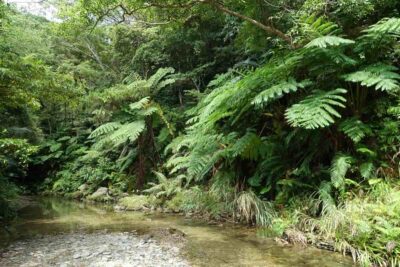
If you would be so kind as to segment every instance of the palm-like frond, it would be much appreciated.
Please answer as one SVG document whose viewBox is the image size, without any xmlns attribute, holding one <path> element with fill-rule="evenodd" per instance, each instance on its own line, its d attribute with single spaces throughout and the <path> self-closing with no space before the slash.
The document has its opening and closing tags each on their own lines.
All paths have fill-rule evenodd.
<svg viewBox="0 0 400 267">
<path fill-rule="evenodd" d="M 386 33 L 400 35 L 400 18 L 385 18 L 365 30 L 366 33 L 371 33 L 378 34 L 376 33 L 383 34 L 388 34 Z"/>
<path fill-rule="evenodd" d="M 337 46 L 353 44 L 356 43 L 352 40 L 351 40 L 336 36 L 323 36 L 315 39 L 308 43 L 305 47 L 308 48 L 316 47 L 321 48 L 326 48 L 332 46 Z"/>
<path fill-rule="evenodd" d="M 375 87 L 376 90 L 391 92 L 395 92 L 400 90 L 400 74 L 397 73 L 398 69 L 395 66 L 380 64 L 378 65 L 367 66 L 364 70 L 358 71 L 344 76 L 345 80 L 350 82 L 359 83 L 363 86 L 370 87 Z"/>
<path fill-rule="evenodd" d="M 94 138 L 98 137 L 102 135 L 105 135 L 112 132 L 121 127 L 121 123 L 117 122 L 110 122 L 102 125 L 95 129 L 89 136 L 89 138 Z"/>
<path fill-rule="evenodd" d="M 339 88 L 331 91 L 316 91 L 311 95 L 307 97 L 303 100 L 287 109 L 285 113 L 285 116 L 290 125 L 294 127 L 301 127 L 307 129 L 314 129 L 326 127 L 333 123 L 334 123 L 334 117 L 340 118 L 341 116 L 333 107 L 345 107 L 343 103 L 347 100 L 341 95 L 346 93 L 348 91 Z"/>
<path fill-rule="evenodd" d="M 346 175 L 351 166 L 351 164 L 353 160 L 353 158 L 347 155 L 341 154 L 337 154 L 339 155 L 336 155 L 332 162 L 331 168 L 330 169 L 331 179 L 332 183 L 335 188 L 343 188 L 345 184 Z"/>
<path fill-rule="evenodd" d="M 296 92 L 299 88 L 304 88 L 312 83 L 308 80 L 306 80 L 299 82 L 292 78 L 289 79 L 281 82 L 265 90 L 256 96 L 252 102 L 252 104 L 258 106 L 265 105 L 277 99 L 281 98 L 284 94 L 288 94 L 292 92 Z"/>
<path fill-rule="evenodd" d="M 127 141 L 134 142 L 145 129 L 145 122 L 143 121 L 133 121 L 135 122 L 128 123 L 123 125 L 109 136 L 110 139 L 116 146 L 126 142 Z"/>
<path fill-rule="evenodd" d="M 352 140 L 356 143 L 360 142 L 363 138 L 371 132 L 371 130 L 369 126 L 365 124 L 361 121 L 355 118 L 350 118 L 340 123 L 339 128 L 342 132 L 343 132 Z"/>
</svg>

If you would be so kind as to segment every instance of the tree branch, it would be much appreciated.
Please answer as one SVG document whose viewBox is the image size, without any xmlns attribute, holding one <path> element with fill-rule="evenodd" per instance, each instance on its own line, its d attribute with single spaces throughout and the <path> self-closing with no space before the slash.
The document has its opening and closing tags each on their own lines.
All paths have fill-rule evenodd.
<svg viewBox="0 0 400 267">
<path fill-rule="evenodd" d="M 266 25 L 262 23 L 261 22 L 239 13 L 229 9 L 223 5 L 215 1 L 211 0 L 198 0 L 201 2 L 212 5 L 213 6 L 217 9 L 227 14 L 237 17 L 250 23 L 262 29 L 268 33 L 278 37 L 283 40 L 290 45 L 291 48 L 296 48 L 296 47 L 293 43 L 292 38 L 281 31 L 272 26 Z"/>
</svg>

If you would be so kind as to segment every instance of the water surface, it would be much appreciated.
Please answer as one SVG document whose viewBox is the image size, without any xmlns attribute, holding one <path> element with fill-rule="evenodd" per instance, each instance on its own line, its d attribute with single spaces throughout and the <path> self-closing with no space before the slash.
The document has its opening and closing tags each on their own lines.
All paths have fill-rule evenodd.
<svg viewBox="0 0 400 267">
<path fill-rule="evenodd" d="M 39 198 L 30 200 L 26 206 L 20 210 L 18 218 L 8 227 L 7 231 L 0 230 L 0 245 L 5 246 L 18 239 L 33 238 L 38 238 L 42 235 L 81 231 L 95 231 L 102 230 L 123 232 L 128 231 L 136 231 L 140 233 L 147 233 L 158 229 L 175 228 L 185 233 L 187 241 L 183 251 L 186 258 L 195 266 L 266 266 L 299 267 L 303 266 L 312 267 L 326 267 L 353 266 L 350 258 L 339 254 L 308 247 L 292 246 L 280 246 L 274 240 L 258 236 L 255 229 L 232 225 L 226 225 L 214 226 L 180 216 L 161 214 L 146 214 L 138 212 L 113 212 L 110 206 L 100 205 L 93 205 L 53 198 Z"/>
</svg>

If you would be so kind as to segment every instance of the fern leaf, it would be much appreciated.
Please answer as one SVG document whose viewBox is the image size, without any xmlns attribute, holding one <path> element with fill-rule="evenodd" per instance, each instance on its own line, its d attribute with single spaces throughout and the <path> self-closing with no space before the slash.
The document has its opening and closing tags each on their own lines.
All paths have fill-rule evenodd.
<svg viewBox="0 0 400 267">
<path fill-rule="evenodd" d="M 388 34 L 386 33 L 400 35 L 400 18 L 385 18 L 368 28 L 365 32 L 370 33 L 371 33 Z"/>
<path fill-rule="evenodd" d="M 145 129 L 145 122 L 143 121 L 136 121 L 121 126 L 121 127 L 110 135 L 110 140 L 115 144 L 113 145 L 117 146 L 124 143 L 129 140 L 129 141 L 134 142 Z"/>
<path fill-rule="evenodd" d="M 89 136 L 89 138 L 95 138 L 99 136 L 107 134 L 114 131 L 122 126 L 121 125 L 119 122 L 110 122 L 105 124 L 104 124 L 95 129 Z"/>
<path fill-rule="evenodd" d="M 391 92 L 397 92 L 400 88 L 400 74 L 394 72 L 399 70 L 395 67 L 390 65 L 378 64 L 380 65 L 373 65 L 368 67 L 363 70 L 352 73 L 344 76 L 345 80 L 349 82 L 359 83 L 363 86 L 370 87 L 375 87 L 376 90 Z"/>
<path fill-rule="evenodd" d="M 365 124 L 361 121 L 355 118 L 351 118 L 344 121 L 340 124 L 339 129 L 343 132 L 352 140 L 356 143 L 360 142 L 363 138 L 371 132 L 371 129 Z"/>
<path fill-rule="evenodd" d="M 239 156 L 243 158 L 243 159 L 256 160 L 262 155 L 262 150 L 263 144 L 259 136 L 256 134 L 252 132 L 248 132 L 233 145 L 229 150 L 224 153 L 228 154 L 231 157 L 235 157 Z"/>
<path fill-rule="evenodd" d="M 335 188 L 343 188 L 345 184 L 346 177 L 347 171 L 350 169 L 353 158 L 347 155 L 339 154 L 337 155 L 336 155 L 332 162 L 332 164 L 330 170 L 331 179 L 332 183 Z"/>
<path fill-rule="evenodd" d="M 146 97 L 134 103 L 131 103 L 129 106 L 130 109 L 133 110 L 138 110 L 142 109 L 147 105 L 148 105 L 150 101 L 150 97 Z"/>
<path fill-rule="evenodd" d="M 338 46 L 352 44 L 356 43 L 352 40 L 351 40 L 336 36 L 328 36 L 330 35 L 326 36 L 319 37 L 315 39 L 308 43 L 305 47 L 308 48 L 316 47 L 321 48 L 326 48 L 330 46 Z"/>
<path fill-rule="evenodd" d="M 361 176 L 365 179 L 367 179 L 371 178 L 375 168 L 373 163 L 371 162 L 367 162 L 360 165 L 360 172 Z"/>
<path fill-rule="evenodd" d="M 348 91 L 339 88 L 331 91 L 314 91 L 314 93 L 303 100 L 287 109 L 285 113 L 285 116 L 290 125 L 294 127 L 299 127 L 307 129 L 314 129 L 326 127 L 333 123 L 335 117 L 339 118 L 342 116 L 332 107 L 345 107 L 344 104 L 347 100 L 340 94 L 344 94 Z"/>
<path fill-rule="evenodd" d="M 283 81 L 278 84 L 271 87 L 257 95 L 252 102 L 253 105 L 257 105 L 258 106 L 269 103 L 270 102 L 277 99 L 281 98 L 284 94 L 288 94 L 292 92 L 296 92 L 299 88 L 304 88 L 312 83 L 309 80 L 305 80 L 301 82 L 297 82 L 292 78 L 291 78 L 286 81 Z"/>
</svg>

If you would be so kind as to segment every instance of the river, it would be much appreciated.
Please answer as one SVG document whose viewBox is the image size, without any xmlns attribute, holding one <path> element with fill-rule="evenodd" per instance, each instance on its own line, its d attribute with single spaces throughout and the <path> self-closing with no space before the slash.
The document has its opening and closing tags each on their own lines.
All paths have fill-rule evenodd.
<svg viewBox="0 0 400 267">
<path fill-rule="evenodd" d="M 162 233 L 182 233 L 182 240 L 176 235 L 179 239 L 171 239 L 166 242 L 173 242 L 169 247 L 179 246 L 179 256 L 185 264 L 193 266 L 257 266 L 324 267 L 353 266 L 351 259 L 338 254 L 309 247 L 295 246 L 283 246 L 278 244 L 272 239 L 259 236 L 256 229 L 242 226 L 226 224 L 216 225 L 208 225 L 203 222 L 181 216 L 165 214 L 147 214 L 139 212 L 114 212 L 110 206 L 104 205 L 96 205 L 53 198 L 33 198 L 28 201 L 26 206 L 19 211 L 17 219 L 7 227 L 7 232 L 3 228 L 0 233 L 0 242 L 3 252 L 0 256 L 0 265 L 5 266 L 14 261 L 16 266 L 23 266 L 26 257 L 33 254 L 37 258 L 42 254 L 56 254 L 57 240 L 68 234 L 68 242 L 73 243 L 77 240 L 93 237 L 95 241 L 105 237 L 101 233 L 115 234 L 110 238 L 97 242 L 119 244 L 118 238 L 134 233 L 134 241 L 151 237 L 157 244 Z M 60 265 L 57 260 L 53 265 L 66 266 L 94 266 L 78 260 L 94 255 L 92 250 L 84 254 L 73 256 L 74 260 L 69 261 L 64 257 L 68 264 Z M 159 251 L 157 245 L 152 245 L 151 249 L 145 247 L 146 254 L 151 253 L 152 249 Z M 30 251 L 28 256 L 28 248 L 23 245 L 32 244 L 30 250 L 38 250 L 41 244 L 40 252 Z M 25 266 L 38 266 L 46 264 L 37 262 Z M 143 257 L 148 256 L 150 262 L 154 255 L 139 255 Z M 63 253 L 67 253 L 69 248 L 62 247 Z M 136 266 L 147 266 L 142 262 Z M 176 255 L 171 252 L 172 258 Z M 154 263 L 154 266 L 163 265 Z"/>
</svg>

